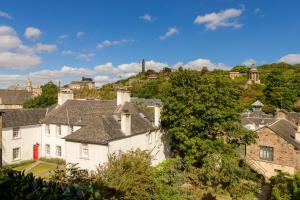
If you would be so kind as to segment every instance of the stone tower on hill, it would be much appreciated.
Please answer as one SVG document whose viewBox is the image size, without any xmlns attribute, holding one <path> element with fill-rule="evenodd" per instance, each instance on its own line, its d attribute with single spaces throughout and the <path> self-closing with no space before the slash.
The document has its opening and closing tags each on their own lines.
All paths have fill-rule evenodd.
<svg viewBox="0 0 300 200">
<path fill-rule="evenodd" d="M 143 58 L 141 63 L 142 65 L 142 73 L 145 73 L 145 60 Z"/>
</svg>

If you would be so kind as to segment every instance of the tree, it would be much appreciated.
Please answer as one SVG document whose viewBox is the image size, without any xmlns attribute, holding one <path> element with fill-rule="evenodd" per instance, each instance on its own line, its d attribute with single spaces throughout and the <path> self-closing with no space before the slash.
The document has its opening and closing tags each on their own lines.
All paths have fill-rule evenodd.
<svg viewBox="0 0 300 200">
<path fill-rule="evenodd" d="M 249 70 L 250 69 L 246 66 L 242 65 L 238 65 L 234 67 L 229 71 L 233 71 L 243 73 L 247 73 Z"/>
<path fill-rule="evenodd" d="M 171 144 L 174 149 L 178 150 L 183 157 L 190 160 L 197 165 L 204 165 L 204 158 L 208 156 L 210 157 L 214 155 L 226 154 L 235 155 L 235 151 L 240 144 L 248 144 L 254 141 L 255 137 L 254 133 L 247 131 L 240 124 L 241 117 L 240 113 L 244 110 L 241 104 L 241 91 L 233 86 L 229 78 L 226 78 L 218 74 L 208 74 L 202 75 L 199 71 L 183 70 L 172 74 L 169 81 L 171 86 L 163 99 L 164 107 L 162 114 L 162 124 L 171 137 Z"/>
<path fill-rule="evenodd" d="M 43 108 L 48 107 L 56 103 L 57 103 L 57 97 L 59 90 L 58 86 L 57 86 L 52 82 L 51 81 L 46 84 L 42 86 L 42 93 L 41 95 L 28 100 L 23 104 L 24 108 Z"/>
<path fill-rule="evenodd" d="M 136 150 L 125 153 L 113 154 L 109 156 L 107 163 L 100 167 L 97 171 L 96 180 L 100 181 L 101 185 L 103 183 L 109 187 L 115 189 L 123 194 L 122 199 L 134 200 L 147 199 L 157 199 L 158 192 L 159 186 L 155 178 L 154 174 L 154 170 L 151 166 L 151 158 L 149 153 L 140 150 Z"/>
</svg>

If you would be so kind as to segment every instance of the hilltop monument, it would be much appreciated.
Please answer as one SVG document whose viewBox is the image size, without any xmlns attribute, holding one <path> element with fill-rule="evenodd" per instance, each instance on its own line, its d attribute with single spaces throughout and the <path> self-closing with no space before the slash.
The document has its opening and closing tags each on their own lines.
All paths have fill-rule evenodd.
<svg viewBox="0 0 300 200">
<path fill-rule="evenodd" d="M 142 65 L 142 73 L 145 73 L 145 60 L 143 58 L 141 63 Z"/>
<path fill-rule="evenodd" d="M 247 84 L 251 85 L 252 84 L 260 84 L 259 73 L 259 72 L 256 67 L 255 64 L 252 64 L 251 68 L 248 73 L 248 79 Z"/>
</svg>

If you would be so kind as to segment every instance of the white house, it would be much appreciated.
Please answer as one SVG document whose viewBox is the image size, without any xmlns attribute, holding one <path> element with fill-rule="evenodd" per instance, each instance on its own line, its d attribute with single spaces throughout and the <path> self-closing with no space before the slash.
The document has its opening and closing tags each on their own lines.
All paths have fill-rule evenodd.
<svg viewBox="0 0 300 200">
<path fill-rule="evenodd" d="M 42 118 L 44 118 L 46 113 L 46 109 L 8 109 L 6 110 L 1 110 L 2 114 L 2 131 L 0 127 L 0 132 L 2 132 L 1 138 L 1 151 L 2 149 L 1 156 L 2 160 L 1 162 L 2 166 L 17 163 L 21 161 L 37 158 L 42 154 L 38 151 L 38 147 L 41 143 L 41 126 L 39 122 Z"/>
<path fill-rule="evenodd" d="M 167 148 L 163 141 L 163 135 L 160 129 L 160 106 L 158 101 L 151 101 L 151 106 L 154 107 L 154 116 L 140 109 L 135 103 L 131 102 L 130 93 L 127 91 L 118 91 L 117 96 L 117 100 L 78 100 L 73 99 L 73 93 L 67 90 L 63 90 L 58 97 L 58 103 L 46 116 L 42 121 L 41 136 L 41 156 L 48 157 L 65 159 L 67 163 L 78 163 L 81 168 L 93 170 L 101 163 L 106 162 L 109 154 L 121 151 L 126 152 L 126 151 L 139 148 L 143 150 L 149 150 L 153 156 L 153 165 L 160 163 L 168 153 Z"/>
</svg>

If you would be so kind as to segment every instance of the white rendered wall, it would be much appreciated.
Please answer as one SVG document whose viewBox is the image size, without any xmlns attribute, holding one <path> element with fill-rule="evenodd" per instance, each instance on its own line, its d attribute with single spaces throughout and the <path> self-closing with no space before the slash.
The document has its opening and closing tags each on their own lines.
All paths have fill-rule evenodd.
<svg viewBox="0 0 300 200">
<path fill-rule="evenodd" d="M 61 125 L 61 135 L 57 135 L 58 131 L 57 129 L 58 125 L 54 124 L 51 124 L 49 125 L 50 129 L 50 135 L 46 134 L 46 124 L 43 124 L 42 127 L 42 134 L 41 132 L 42 138 L 42 146 L 41 150 L 42 152 L 41 156 L 43 157 L 56 158 L 65 159 L 65 147 L 66 149 L 65 141 L 64 137 L 70 134 L 69 131 L 69 127 L 66 125 Z M 56 153 L 56 146 L 61 146 L 61 156 L 57 156 Z M 47 144 L 50 145 L 50 155 L 46 154 L 46 146 Z M 79 126 L 74 126 L 73 128 L 73 132 L 74 132 L 82 127 Z"/>
<path fill-rule="evenodd" d="M 16 139 L 13 139 L 13 128 L 3 128 L 2 135 L 2 143 L 3 147 L 2 152 L 2 164 L 4 165 L 13 164 L 21 161 L 33 159 L 33 146 L 37 143 L 41 144 L 41 125 L 34 125 L 30 126 L 26 126 L 20 127 L 20 138 Z M 13 148 L 19 148 L 20 146 L 20 160 L 13 160 Z M 39 153 L 41 153 L 40 148 L 39 149 Z"/>
<path fill-rule="evenodd" d="M 162 141 L 162 134 L 160 130 L 154 132 L 141 134 L 121 139 L 109 142 L 108 149 L 110 154 L 113 153 L 118 153 L 119 151 L 126 152 L 130 150 L 135 150 L 137 149 L 146 150 L 150 151 L 152 156 L 153 156 L 152 165 L 156 165 L 162 162 L 166 157 L 168 153 L 169 152 L 165 152 L 165 147 Z"/>
<path fill-rule="evenodd" d="M 66 162 L 69 163 L 78 163 L 78 167 L 83 168 L 81 169 L 95 170 L 99 165 L 104 163 L 107 162 L 108 151 L 108 147 L 106 145 L 102 145 L 88 144 L 89 153 L 89 157 L 87 158 L 82 158 L 81 153 L 81 143 L 71 142 L 66 141 Z"/>
</svg>

